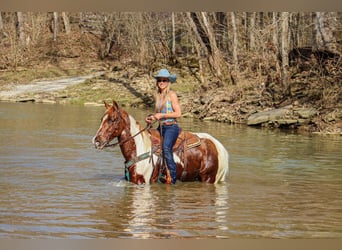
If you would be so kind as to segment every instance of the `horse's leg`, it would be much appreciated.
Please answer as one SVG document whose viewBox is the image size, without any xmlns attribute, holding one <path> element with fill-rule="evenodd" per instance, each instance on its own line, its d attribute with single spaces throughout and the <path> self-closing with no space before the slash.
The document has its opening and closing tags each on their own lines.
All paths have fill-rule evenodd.
<svg viewBox="0 0 342 250">
<path fill-rule="evenodd" d="M 153 170 L 150 182 L 153 183 L 157 182 L 158 180 L 160 169 L 161 166 L 157 163 L 159 162 L 155 163 L 153 161 L 152 166 L 153 164 Z"/>
</svg>

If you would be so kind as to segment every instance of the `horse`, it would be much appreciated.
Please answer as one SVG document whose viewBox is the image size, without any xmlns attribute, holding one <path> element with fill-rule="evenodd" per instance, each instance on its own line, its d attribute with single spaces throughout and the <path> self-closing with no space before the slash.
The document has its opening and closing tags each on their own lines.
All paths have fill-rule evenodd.
<svg viewBox="0 0 342 250">
<path fill-rule="evenodd" d="M 158 130 L 153 128 L 153 124 L 143 127 L 130 115 L 113 100 L 113 104 L 111 105 L 104 101 L 106 110 L 101 119 L 101 123 L 96 135 L 92 138 L 92 142 L 96 149 L 100 150 L 104 148 L 119 145 L 123 156 L 125 160 L 125 179 L 135 184 L 151 184 L 157 182 L 166 183 L 160 180 L 161 173 L 165 173 L 165 164 L 163 164 L 162 150 L 160 142 L 161 139 Z M 215 138 L 207 133 L 194 133 L 181 131 L 173 149 L 173 153 L 177 168 L 177 179 L 183 182 L 190 181 L 197 181 L 209 183 L 217 183 L 225 181 L 229 171 L 229 156 L 228 152 L 222 144 Z M 117 137 L 117 143 L 111 144 L 109 143 Z"/>
</svg>

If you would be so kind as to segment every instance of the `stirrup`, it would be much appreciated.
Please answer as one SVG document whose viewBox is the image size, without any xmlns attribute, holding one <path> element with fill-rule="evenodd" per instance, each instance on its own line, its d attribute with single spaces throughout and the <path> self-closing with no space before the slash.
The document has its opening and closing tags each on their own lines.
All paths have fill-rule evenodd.
<svg viewBox="0 0 342 250">
<path fill-rule="evenodd" d="M 166 175 L 162 173 L 160 173 L 158 177 L 158 183 L 162 183 L 162 184 L 166 183 Z"/>
<path fill-rule="evenodd" d="M 170 172 L 167 168 L 166 173 L 167 174 L 161 173 L 159 174 L 158 178 L 158 182 L 164 184 L 171 184 L 172 182 L 172 178 L 170 174 Z"/>
<path fill-rule="evenodd" d="M 166 184 L 171 184 L 172 183 L 172 179 L 169 169 L 166 169 Z"/>
</svg>

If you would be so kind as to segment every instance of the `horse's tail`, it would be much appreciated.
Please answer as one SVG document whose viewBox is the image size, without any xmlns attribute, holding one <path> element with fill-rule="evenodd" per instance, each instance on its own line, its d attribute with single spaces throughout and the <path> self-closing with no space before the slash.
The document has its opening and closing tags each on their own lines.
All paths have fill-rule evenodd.
<svg viewBox="0 0 342 250">
<path fill-rule="evenodd" d="M 215 145 L 218 152 L 218 159 L 219 165 L 218 163 L 218 168 L 215 180 L 215 183 L 221 182 L 225 181 L 226 177 L 229 173 L 229 154 L 225 147 L 222 144 L 222 143 L 212 136 L 206 133 L 195 133 L 201 138 L 206 138 L 212 141 Z"/>
<path fill-rule="evenodd" d="M 215 183 L 225 181 L 226 177 L 229 173 L 229 154 L 228 152 L 223 145 L 219 142 L 218 143 L 220 144 L 216 145 L 219 152 L 219 164 L 218 171 L 216 176 Z"/>
</svg>

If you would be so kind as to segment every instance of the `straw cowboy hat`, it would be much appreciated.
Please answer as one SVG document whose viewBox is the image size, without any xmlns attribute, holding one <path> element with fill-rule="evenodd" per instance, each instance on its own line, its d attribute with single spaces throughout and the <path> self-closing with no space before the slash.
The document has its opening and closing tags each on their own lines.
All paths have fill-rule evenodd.
<svg viewBox="0 0 342 250">
<path fill-rule="evenodd" d="M 160 69 L 158 73 L 158 74 L 153 76 L 155 79 L 160 78 L 168 78 L 172 84 L 173 83 L 176 81 L 176 75 L 174 74 L 171 75 L 167 69 Z"/>
</svg>

